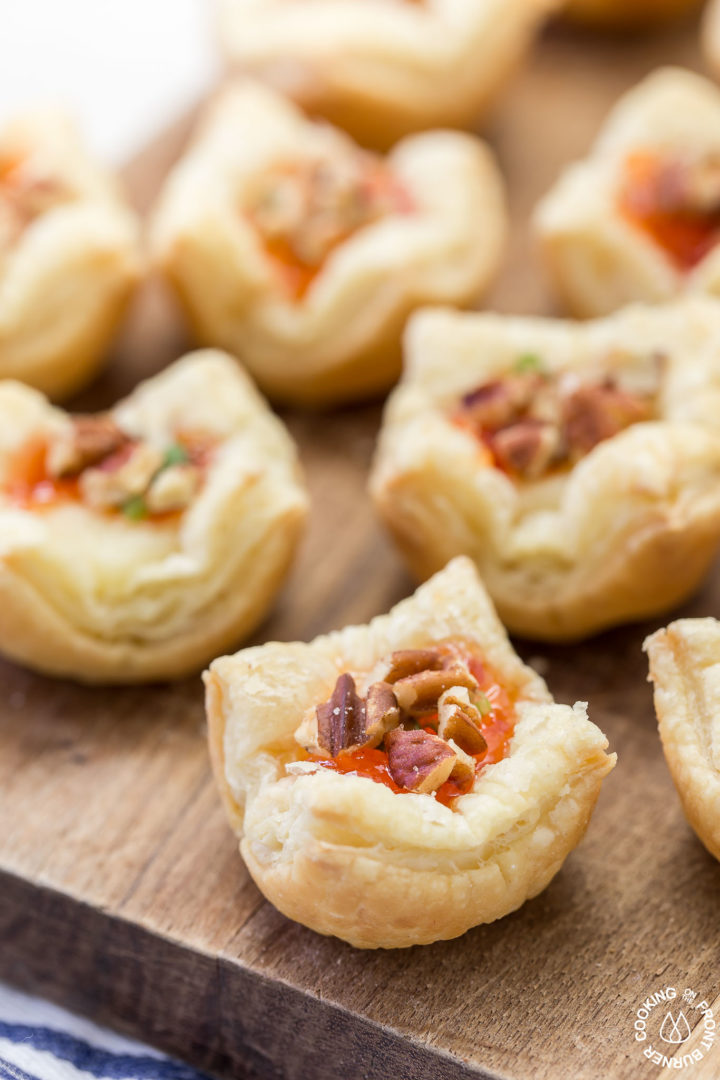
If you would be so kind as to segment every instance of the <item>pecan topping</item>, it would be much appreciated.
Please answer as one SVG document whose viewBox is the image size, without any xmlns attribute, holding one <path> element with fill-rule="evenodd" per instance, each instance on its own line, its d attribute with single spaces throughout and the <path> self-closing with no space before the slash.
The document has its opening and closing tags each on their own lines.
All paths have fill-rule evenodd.
<svg viewBox="0 0 720 1080">
<path fill-rule="evenodd" d="M 545 472 L 553 461 L 560 447 L 560 432 L 554 425 L 533 419 L 526 419 L 518 422 L 498 432 L 492 439 L 492 449 L 499 464 L 504 468 L 529 478 L 537 478 Z"/>
<path fill-rule="evenodd" d="M 457 416 L 463 423 L 469 425 L 491 451 L 499 468 L 524 479 L 537 479 L 554 466 L 571 463 L 594 448 L 598 443 L 615 435 L 632 424 L 651 419 L 654 411 L 654 397 L 658 389 L 655 378 L 651 389 L 633 392 L 619 387 L 614 375 L 581 384 L 573 373 L 544 373 L 519 367 L 516 372 L 480 387 L 463 398 Z M 535 365 L 542 363 L 538 358 L 528 356 L 522 359 Z"/>
<path fill-rule="evenodd" d="M 570 450 L 580 454 L 587 453 L 600 442 L 613 436 L 632 424 L 650 419 L 651 413 L 649 402 L 618 388 L 609 378 L 605 383 L 578 387 L 564 402 L 564 419 L 566 439 Z"/>
<path fill-rule="evenodd" d="M 134 444 L 129 455 L 118 467 L 113 469 L 100 467 L 85 469 L 80 478 L 80 490 L 87 505 L 96 509 L 107 509 L 121 507 L 130 499 L 143 495 L 155 475 L 162 466 L 163 457 L 161 452 L 145 441 Z"/>
<path fill-rule="evenodd" d="M 152 480 L 146 494 L 147 509 L 151 513 L 167 513 L 181 510 L 188 506 L 197 492 L 200 485 L 200 470 L 194 465 L 188 463 L 171 465 L 161 469 Z"/>
<path fill-rule="evenodd" d="M 335 758 L 344 753 L 349 755 L 338 767 L 342 772 L 376 768 L 386 762 L 385 776 L 407 791 L 425 793 L 437 791 L 450 777 L 467 790 L 474 778 L 477 765 L 489 749 L 482 731 L 483 719 L 494 708 L 480 690 L 478 681 L 467 666 L 480 662 L 456 647 L 441 644 L 427 649 L 397 650 L 381 664 L 387 672 L 386 679 L 371 683 L 364 698 L 359 695 L 353 678 L 348 672 L 338 677 L 331 698 L 306 715 L 294 738 L 310 752 Z M 362 749 L 374 752 L 366 758 L 352 755 Z M 379 747 L 382 756 L 373 757 Z M 451 799 L 462 792 L 453 791 Z"/>
<path fill-rule="evenodd" d="M 463 687 L 469 690 L 477 688 L 477 682 L 467 669 L 458 666 L 440 670 L 426 670 L 400 680 L 394 684 L 394 690 L 400 708 L 411 717 L 436 710 L 439 697 L 444 692 L 454 687 Z"/>
<path fill-rule="evenodd" d="M 51 439 L 46 452 L 45 465 L 48 476 L 53 479 L 77 478 L 80 497 L 90 508 L 100 510 L 119 510 L 131 520 L 141 520 L 149 515 L 170 513 L 185 509 L 199 490 L 202 481 L 201 458 L 179 442 L 172 442 L 162 449 L 149 440 L 131 436 L 122 430 L 109 414 L 77 416 Z"/>
<path fill-rule="evenodd" d="M 244 208 L 272 255 L 310 270 L 318 270 L 333 250 L 359 229 L 380 220 L 388 214 L 409 209 L 409 197 L 383 160 L 366 151 L 341 156 L 279 162 L 260 173 L 244 192 Z"/>
<path fill-rule="evenodd" d="M 474 758 L 451 739 L 448 739 L 448 744 L 455 754 L 456 759 L 450 774 L 450 779 L 462 784 L 472 781 L 475 776 L 476 766 Z"/>
<path fill-rule="evenodd" d="M 449 778 L 457 759 L 456 754 L 448 744 L 437 736 L 421 730 L 406 730 L 398 728 L 387 735 L 385 741 L 388 757 L 388 769 L 393 780 L 400 786 L 417 793 L 427 793 L 435 791 Z"/>
<path fill-rule="evenodd" d="M 388 732 L 400 724 L 400 714 L 397 699 L 390 685 L 386 682 L 379 682 L 371 685 L 366 696 L 365 707 L 365 727 L 363 744 L 372 747 L 378 746 Z"/>
<path fill-rule="evenodd" d="M 72 418 L 71 426 L 61 433 L 53 440 L 48 449 L 46 465 L 50 475 L 57 478 L 75 476 L 87 468 L 95 465 L 124 447 L 130 440 L 108 413 L 96 415 L 79 415 Z"/>
<path fill-rule="evenodd" d="M 471 701 L 467 689 L 455 687 L 442 694 L 438 702 L 438 713 L 439 717 L 438 732 L 443 739 L 456 742 L 469 755 L 484 753 L 487 749 L 487 743 L 480 729 L 482 718 L 480 711 Z"/>
<path fill-rule="evenodd" d="M 355 682 L 349 673 L 345 673 L 338 678 L 331 699 L 316 708 L 317 732 L 317 742 L 319 749 L 333 757 L 342 751 L 363 746 L 376 747 L 381 743 L 386 734 L 400 723 L 400 713 L 394 692 L 387 683 L 379 682 L 371 685 L 364 700 L 357 693 Z"/>
<path fill-rule="evenodd" d="M 386 683 L 394 683 L 400 679 L 428 670 L 439 670 L 443 665 L 443 661 L 437 650 L 431 649 L 408 649 L 395 651 L 391 655 L 388 670 L 385 676 Z"/>
<path fill-rule="evenodd" d="M 344 673 L 338 678 L 330 700 L 318 706 L 316 712 L 318 732 L 318 742 L 321 749 L 333 757 L 341 751 L 364 742 L 365 722 L 365 708 L 364 703 L 357 693 L 354 678 L 348 673 Z"/>
<path fill-rule="evenodd" d="M 512 423 L 530 405 L 534 393 L 543 380 L 540 376 L 513 375 L 492 381 L 465 395 L 461 403 L 466 417 L 474 424 L 486 430 L 498 430 Z"/>
</svg>

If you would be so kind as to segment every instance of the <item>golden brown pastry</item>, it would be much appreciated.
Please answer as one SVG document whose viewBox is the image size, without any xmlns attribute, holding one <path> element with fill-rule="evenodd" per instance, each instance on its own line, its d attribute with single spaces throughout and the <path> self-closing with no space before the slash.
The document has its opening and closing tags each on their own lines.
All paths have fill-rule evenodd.
<svg viewBox="0 0 720 1080">
<path fill-rule="evenodd" d="M 265 392 L 278 400 L 322 406 L 370 395 L 386 389 L 399 374 L 401 330 L 409 313 L 422 303 L 439 301 L 461 305 L 477 297 L 496 268 L 505 234 L 505 212 L 501 179 L 488 148 L 472 136 L 447 132 L 428 133 L 400 143 L 386 160 L 360 150 L 338 131 L 306 119 L 294 106 L 259 85 L 237 85 L 220 98 L 189 153 L 172 174 L 162 197 L 152 233 L 155 257 L 175 287 L 199 340 L 225 348 L 241 358 Z"/>
<path fill-rule="evenodd" d="M 458 553 L 473 557 L 504 624 L 513 631 L 543 640 L 576 639 L 611 625 L 665 611 L 689 594 L 703 577 L 720 543 L 720 302 L 698 297 L 662 308 L 634 307 L 605 320 L 583 323 L 430 310 L 415 315 L 407 333 L 405 375 L 388 403 L 371 480 L 373 499 L 414 573 L 424 579 Z"/>
<path fill-rule="evenodd" d="M 546 886 L 584 834 L 603 779 L 615 764 L 604 736 L 586 717 L 586 705 L 555 705 L 542 679 L 516 656 L 469 559 L 457 559 L 388 614 L 305 643 L 271 643 L 215 660 L 205 677 L 210 744 L 216 778 L 248 869 L 267 898 L 285 914 L 319 932 L 337 936 L 360 948 L 402 947 L 456 937 L 472 926 L 502 917 Z"/>
<path fill-rule="evenodd" d="M 624 30 L 634 30 L 650 28 L 675 20 L 699 8 L 704 0 L 569 0 L 566 10 L 567 16 L 578 22 L 603 29 Z"/>
<path fill-rule="evenodd" d="M 191 354 L 141 386 L 109 413 L 74 417 L 50 406 L 39 393 L 11 380 L 0 384 L 0 652 L 38 670 L 87 682 L 129 682 L 180 676 L 195 669 L 249 633 L 266 613 L 289 563 L 306 513 L 307 499 L 299 477 L 295 449 L 285 431 L 231 357 L 211 351 Z"/>
<path fill-rule="evenodd" d="M 656 71 L 620 99 L 611 112 L 587 160 L 569 167 L 536 209 L 535 226 L 550 271 L 559 294 L 572 312 L 583 317 L 609 313 L 631 301 L 662 302 L 686 293 L 720 294 L 720 89 L 691 71 L 668 68 Z"/>
<path fill-rule="evenodd" d="M 90 379 L 97 369 L 124 312 L 139 273 L 138 226 L 134 216 L 121 199 L 112 179 L 91 159 L 72 123 L 64 116 L 50 113 L 23 116 L 0 132 L 0 378 L 17 378 L 54 397 L 69 395 Z"/>
<path fill-rule="evenodd" d="M 650 677 L 654 684 L 655 707 L 666 760 L 689 822 L 702 842 L 715 858 L 720 859 L 720 624 L 715 618 L 680 619 L 650 636 L 644 644 L 650 663 Z"/>
<path fill-rule="evenodd" d="M 257 76 L 308 109 L 351 133 L 360 143 L 385 149 L 402 136 L 434 127 L 475 125 L 499 92 L 545 17 L 562 5 L 562 0 L 302 0 L 220 0 L 220 31 L 224 49 L 241 71 Z"/>
</svg>

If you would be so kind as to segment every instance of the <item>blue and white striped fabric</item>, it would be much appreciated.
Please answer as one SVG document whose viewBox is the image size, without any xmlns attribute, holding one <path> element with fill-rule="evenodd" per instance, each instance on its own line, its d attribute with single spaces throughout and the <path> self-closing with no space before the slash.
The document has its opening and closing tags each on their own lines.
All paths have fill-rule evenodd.
<svg viewBox="0 0 720 1080">
<path fill-rule="evenodd" d="M 194 1069 L 142 1044 L 115 1034 L 39 999 L 22 994 L 0 984 L 0 1080 L 209 1080 Z"/>
</svg>

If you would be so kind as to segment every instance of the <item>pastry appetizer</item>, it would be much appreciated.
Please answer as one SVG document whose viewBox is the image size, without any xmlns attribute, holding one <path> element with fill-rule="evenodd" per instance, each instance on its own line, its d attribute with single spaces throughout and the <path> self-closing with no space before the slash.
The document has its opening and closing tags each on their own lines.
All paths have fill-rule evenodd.
<svg viewBox="0 0 720 1080">
<path fill-rule="evenodd" d="M 700 76 L 680 69 L 663 69 L 649 76 L 616 104 L 587 161 L 571 166 L 537 208 L 535 223 L 547 262 L 560 295 L 575 315 L 590 316 L 609 313 L 630 301 L 662 302 L 688 292 L 720 293 L 720 99 L 720 90 Z"/>
<path fill-rule="evenodd" d="M 653 682 L 656 712 L 666 760 L 689 822 L 706 848 L 715 858 L 720 859 L 720 623 L 714 618 L 680 619 L 653 634 L 644 642 L 650 665 L 650 678 Z"/>
<path fill-rule="evenodd" d="M 0 378 L 17 378 L 56 398 L 70 394 L 92 378 L 123 314 L 139 272 L 138 229 L 134 216 L 121 200 L 113 182 L 90 157 L 73 125 L 62 115 L 39 114 L 19 119 L 0 132 Z"/>
<path fill-rule="evenodd" d="M 545 16 L 562 5 L 561 0 L 355 0 L 220 0 L 221 38 L 227 53 L 242 71 L 259 77 L 312 112 L 344 128 L 363 144 L 384 149 L 407 134 L 442 126 L 472 126 L 485 112 L 522 55 Z"/>
<path fill-rule="evenodd" d="M 500 918 L 543 890 L 584 834 L 604 777 L 615 764 L 604 736 L 587 718 L 585 704 L 555 705 L 542 679 L 516 656 L 469 559 L 457 559 L 388 614 L 301 645 L 272 643 L 215 660 L 205 676 L 211 756 L 224 803 L 250 873 L 266 897 L 285 914 L 323 934 L 335 935 L 361 948 L 402 947 L 456 937 L 475 925 Z"/>
<path fill-rule="evenodd" d="M 401 330 L 408 313 L 424 302 L 466 303 L 477 297 L 496 268 L 505 233 L 505 212 L 501 179 L 488 149 L 472 136 L 447 132 L 422 134 L 400 144 L 386 160 L 361 150 L 338 131 L 306 119 L 294 106 L 259 85 L 234 86 L 218 101 L 193 148 L 173 173 L 163 196 L 154 227 L 154 254 L 180 297 L 200 341 L 226 348 L 241 358 L 263 389 L 279 401 L 322 406 L 384 391 L 399 374 Z"/>
<path fill-rule="evenodd" d="M 580 638 L 612 625 L 670 609 L 698 585 L 720 543 L 720 302 L 698 297 L 661 308 L 635 307 L 613 317 L 585 324 L 433 310 L 415 315 L 407 336 L 405 375 L 388 403 L 370 486 L 374 501 L 416 576 L 424 579 L 457 554 L 473 557 L 504 623 L 514 632 L 547 641 Z"/>
<path fill-rule="evenodd" d="M 288 436 L 231 357 L 209 351 L 189 355 L 141 386 L 108 414 L 71 416 L 50 406 L 38 392 L 10 380 L 0 384 L 0 652 L 40 671 L 88 682 L 126 682 L 175 677 L 191 672 L 251 631 L 267 611 L 289 563 L 306 511 L 306 497 L 299 478 L 295 450 Z"/>
<path fill-rule="evenodd" d="M 698 9 L 703 0 L 570 0 L 566 9 L 567 16 L 577 22 L 604 29 L 631 30 L 650 28 L 670 22 Z"/>
</svg>

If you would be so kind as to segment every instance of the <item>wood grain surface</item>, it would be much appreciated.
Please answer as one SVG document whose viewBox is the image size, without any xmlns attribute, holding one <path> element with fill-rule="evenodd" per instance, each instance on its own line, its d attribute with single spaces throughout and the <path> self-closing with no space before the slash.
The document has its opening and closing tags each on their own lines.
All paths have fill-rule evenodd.
<svg viewBox="0 0 720 1080">
<path fill-rule="evenodd" d="M 663 1069 L 646 1061 L 634 1036 L 635 1010 L 647 995 L 668 985 L 693 988 L 720 1007 L 719 868 L 686 826 L 661 754 L 640 644 L 655 624 L 625 628 L 574 648 L 543 648 L 519 642 L 520 653 L 537 663 L 559 701 L 583 699 L 619 754 L 619 765 L 608 780 L 586 840 L 546 891 L 515 914 L 449 943 L 401 951 L 364 953 L 291 923 L 265 902 L 246 874 L 213 787 L 207 759 L 200 681 L 109 691 L 44 679 L 7 664 L 0 672 L 0 976 L 155 1043 L 211 1071 L 238 1078 L 410 1080 L 500 1077 L 510 1080 L 592 1080 L 662 1076 Z M 489 133 L 507 175 L 515 226 L 506 266 L 489 303 L 504 311 L 535 312 L 552 310 L 526 229 L 528 211 L 565 162 L 584 152 L 613 98 L 660 62 L 698 64 L 694 31 L 675 31 L 648 41 L 611 42 L 553 32 L 544 39 L 498 109 Z M 286 416 L 301 449 L 314 503 L 311 526 L 291 579 L 257 640 L 305 638 L 384 611 L 413 587 L 374 518 L 364 487 L 381 408 L 372 406 L 327 416 Z M 184 347 L 181 325 L 158 285 L 145 291 L 104 376 L 81 405 L 104 405 L 176 356 Z M 187 133 L 184 123 L 130 166 L 126 175 L 137 206 L 145 210 Z M 720 614 L 720 579 L 717 575 L 682 614 Z M 720 1045 L 686 1075 L 708 1080 L 720 1078 Z"/>
</svg>

